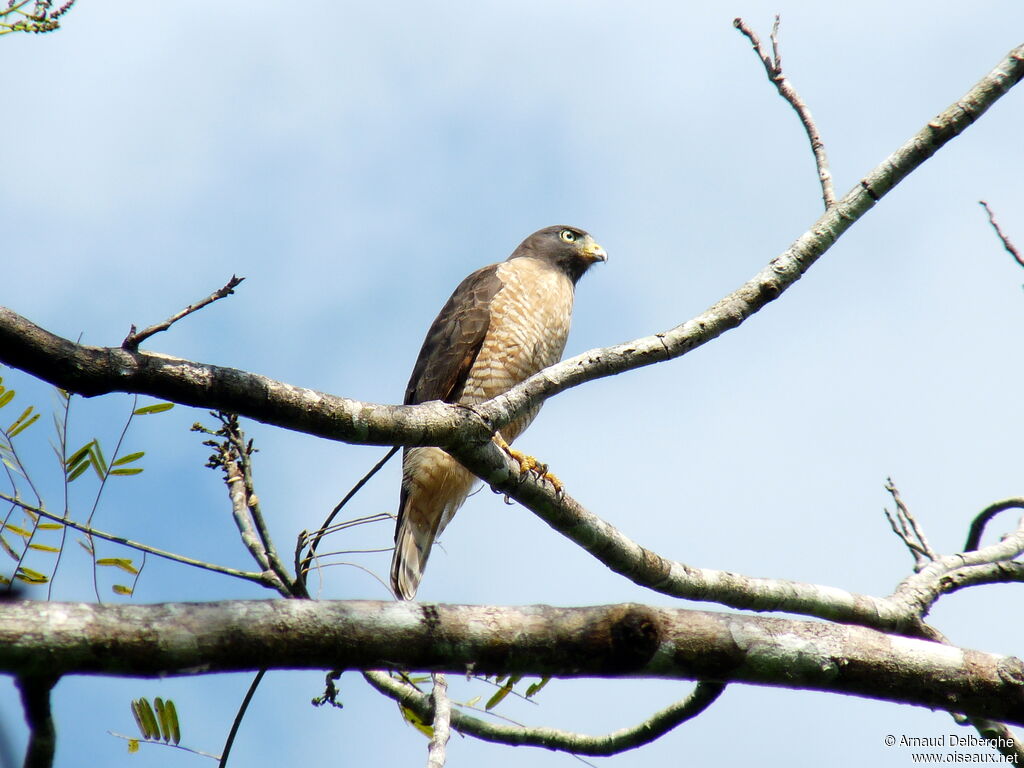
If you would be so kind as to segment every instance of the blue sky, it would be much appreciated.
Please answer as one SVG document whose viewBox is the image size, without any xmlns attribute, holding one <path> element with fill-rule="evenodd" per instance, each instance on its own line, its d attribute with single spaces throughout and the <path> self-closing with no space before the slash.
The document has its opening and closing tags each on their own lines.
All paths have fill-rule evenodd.
<svg viewBox="0 0 1024 768">
<path fill-rule="evenodd" d="M 784 66 L 816 117 L 841 194 L 1021 42 L 1024 10 L 1018 2 L 705 4 L 584 2 L 312 3 L 257 14 L 248 3 L 152 5 L 96 1 L 76 6 L 55 36 L 4 38 L 7 126 L 0 199 L 5 224 L 0 301 L 54 332 L 99 345 L 118 345 L 130 326 L 154 323 L 240 274 L 248 278 L 236 294 L 147 342 L 151 350 L 259 372 L 295 384 L 376 402 L 398 402 L 428 324 L 457 282 L 476 267 L 503 259 L 525 235 L 563 222 L 590 230 L 611 256 L 581 282 L 567 355 L 655 332 L 688 319 L 746 280 L 815 221 L 821 206 L 813 161 L 795 115 L 776 94 L 731 19 L 740 14 L 766 38 L 774 12 L 781 12 Z M 574 496 L 638 541 L 689 564 L 887 595 L 912 565 L 882 516 L 890 474 L 939 551 L 959 549 L 971 517 L 990 501 L 1020 493 L 1019 428 L 1024 276 L 995 241 L 977 201 L 987 198 L 1010 233 L 1024 243 L 1023 95 L 1016 90 L 869 213 L 789 293 L 738 329 L 681 360 L 586 385 L 549 402 L 519 445 L 550 464 Z M 887 733 L 932 736 L 955 730 L 948 715 L 852 698 L 734 686 L 707 714 L 652 746 L 595 764 L 615 766 L 717 764 L 754 751 L 769 765 L 907 765 L 908 754 L 882 745 Z M 419 598 L 428 601 L 509 604 L 677 603 L 625 583 L 521 509 L 483 491 L 468 501 L 432 558 Z M 226 494 L 189 425 L 205 414 L 180 408 L 133 423 L 127 446 L 148 451 L 145 474 L 109 487 L 95 524 L 160 547 L 240 567 L 249 565 L 230 523 Z M 343 711 L 313 710 L 319 674 L 275 673 L 260 689 L 235 749 L 238 766 L 346 759 L 353 764 L 421 765 L 424 741 L 353 674 L 342 678 Z M 217 753 L 248 678 L 63 681 L 56 691 L 60 765 L 202 766 L 201 759 L 150 746 L 134 757 L 107 730 L 133 733 L 128 700 L 160 695 L 177 700 L 189 745 Z M 257 487 L 280 547 L 289 551 L 297 531 L 313 528 L 383 450 L 339 445 L 248 423 L 257 444 Z M 686 693 L 688 683 L 569 681 L 547 686 L 538 706 L 512 702 L 506 714 L 522 721 L 595 733 L 621 728 Z M 1020 587 L 987 587 L 943 599 L 931 618 L 955 643 L 1021 655 L 1012 605 Z M 254 587 L 149 561 L 136 593 L 140 602 L 262 597 Z M 449 765 L 569 766 L 574 758 L 537 750 L 502 748 L 454 737 Z M 130 400 L 110 398 L 73 404 L 72 439 L 114 441 Z M 356 568 L 325 569 L 322 597 L 384 599 L 380 585 Z M 398 475 L 391 465 L 354 502 L 352 516 L 395 510 Z M 24 445 L 54 506 L 59 503 L 43 421 Z M 60 599 L 92 598 L 82 556 L 70 551 L 56 584 Z M 0 716 L 16 748 L 24 739 L 12 686 L 0 680 Z M 23 403 L 49 407 L 51 394 L 19 373 L 3 372 Z M 357 530 L 337 548 L 387 547 L 393 531 L 382 525 Z M 385 575 L 388 554 L 358 558 L 359 563 Z M 469 698 L 486 691 L 453 684 L 453 695 Z"/>
</svg>

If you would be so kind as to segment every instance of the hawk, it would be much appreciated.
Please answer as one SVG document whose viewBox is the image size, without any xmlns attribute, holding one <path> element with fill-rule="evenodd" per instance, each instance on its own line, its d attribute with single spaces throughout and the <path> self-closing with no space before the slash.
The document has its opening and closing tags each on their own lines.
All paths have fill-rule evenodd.
<svg viewBox="0 0 1024 768">
<path fill-rule="evenodd" d="M 607 259 L 605 252 L 586 231 L 568 226 L 551 226 L 528 236 L 505 261 L 476 270 L 459 284 L 430 327 L 408 383 L 404 403 L 409 405 L 434 400 L 470 405 L 491 399 L 560 359 L 569 332 L 575 285 L 592 264 Z M 414 599 L 434 541 L 463 503 L 478 479 L 447 453 L 438 447 L 413 447 L 404 449 L 401 490 L 390 581 L 397 598 Z M 538 404 L 501 429 L 496 438 L 507 447 L 530 423 L 540 410 Z"/>
</svg>

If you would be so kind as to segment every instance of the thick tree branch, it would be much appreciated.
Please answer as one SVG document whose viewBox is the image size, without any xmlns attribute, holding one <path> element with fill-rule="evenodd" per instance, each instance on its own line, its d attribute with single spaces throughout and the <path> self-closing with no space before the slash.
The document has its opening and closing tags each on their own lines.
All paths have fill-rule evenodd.
<svg viewBox="0 0 1024 768">
<path fill-rule="evenodd" d="M 522 503 L 614 569 L 638 583 L 671 595 L 721 602 L 734 607 L 787 611 L 880 627 L 915 630 L 917 618 L 892 601 L 857 595 L 823 586 L 748 578 L 725 572 L 696 569 L 658 557 L 588 512 L 571 498 L 529 476 L 520 476 L 515 464 L 489 440 L 489 435 L 533 404 L 586 381 L 677 357 L 736 326 L 795 282 L 841 234 L 901 180 L 976 119 L 1024 75 L 1024 46 L 1016 49 L 960 101 L 942 113 L 865 178 L 786 251 L 746 284 L 698 317 L 671 330 L 622 345 L 592 351 L 550 367 L 500 397 L 470 409 L 435 402 L 414 406 L 375 405 L 305 390 L 242 371 L 201 364 L 148 352 L 78 345 L 44 331 L 9 310 L 0 309 L 0 359 L 69 390 L 91 395 L 114 391 L 145 393 L 186 404 L 233 411 L 262 421 L 332 439 L 359 443 L 443 445 L 478 476 Z"/>
<path fill-rule="evenodd" d="M 78 673 L 129 676 L 181 675 L 271 668 L 396 669 L 569 677 L 640 677 L 738 682 L 835 692 L 935 708 L 952 709 L 971 715 L 1024 725 L 1024 664 L 1019 659 L 882 633 L 861 627 L 742 615 L 653 608 L 632 604 L 577 608 L 426 605 L 402 602 L 320 602 L 282 600 L 199 604 L 113 605 L 19 602 L 0 604 L 0 671 L 26 676 Z"/>
<path fill-rule="evenodd" d="M 515 726 L 494 723 L 470 716 L 453 708 L 451 718 L 452 728 L 461 733 L 487 741 L 515 746 L 534 746 L 588 756 L 610 756 L 653 742 L 679 725 L 697 716 L 719 697 L 725 686 L 719 683 L 700 682 L 688 697 L 655 713 L 648 719 L 634 726 L 598 736 L 569 732 L 552 728 Z M 380 671 L 366 671 L 363 676 L 375 689 L 414 711 L 424 722 L 431 722 L 433 708 L 429 696 L 406 683 Z"/>
<path fill-rule="evenodd" d="M 69 391 L 88 396 L 117 392 L 147 394 L 179 403 L 233 412 L 264 422 L 332 439 L 361 444 L 441 445 L 480 442 L 537 403 L 584 382 L 682 356 L 735 327 L 790 287 L 844 232 L 902 180 L 977 119 L 1024 76 L 1024 45 L 1012 50 L 1002 62 L 953 105 L 937 116 L 864 178 L 854 189 L 821 216 L 804 235 L 748 282 L 697 317 L 670 330 L 611 347 L 592 350 L 545 369 L 503 395 L 470 409 L 435 402 L 412 406 L 390 406 L 367 403 L 304 389 L 238 370 L 193 362 L 156 353 L 79 345 L 45 331 L 8 309 L 0 308 L 0 360 Z"/>
</svg>

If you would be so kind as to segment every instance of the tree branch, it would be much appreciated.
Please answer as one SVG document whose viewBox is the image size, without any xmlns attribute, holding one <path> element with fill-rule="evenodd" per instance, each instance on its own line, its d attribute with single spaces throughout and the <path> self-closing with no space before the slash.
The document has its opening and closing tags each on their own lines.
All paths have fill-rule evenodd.
<svg viewBox="0 0 1024 768">
<path fill-rule="evenodd" d="M 611 347 L 592 350 L 545 369 L 500 396 L 470 409 L 436 402 L 410 406 L 376 405 L 304 389 L 235 369 L 213 366 L 149 352 L 79 345 L 45 331 L 8 309 L 0 308 L 0 360 L 67 390 L 88 396 L 117 392 L 147 394 L 187 405 L 234 412 L 260 421 L 326 438 L 361 444 L 448 446 L 457 443 L 480 443 L 530 408 L 563 391 L 589 381 L 681 356 L 735 327 L 790 287 L 841 235 L 902 180 L 977 119 L 1024 76 L 1024 44 L 1015 49 L 957 102 L 937 116 L 864 178 L 853 190 L 823 214 L 813 226 L 748 282 L 697 317 L 670 330 Z"/>
<path fill-rule="evenodd" d="M 451 717 L 452 727 L 458 732 L 491 742 L 515 746 L 534 746 L 581 755 L 596 756 L 611 756 L 653 742 L 682 723 L 699 715 L 718 698 L 725 686 L 719 683 L 699 682 L 688 697 L 654 713 L 650 718 L 634 726 L 598 736 L 569 732 L 551 728 L 514 726 L 493 723 L 467 715 L 454 708 Z M 366 671 L 363 676 L 375 689 L 414 711 L 424 722 L 430 722 L 433 714 L 430 697 L 408 684 L 381 671 Z"/>
<path fill-rule="evenodd" d="M 429 697 L 433 714 L 430 721 L 432 726 L 432 735 L 429 743 L 428 752 L 427 768 L 443 768 L 446 761 L 446 747 L 450 737 L 450 729 L 452 713 L 451 703 L 447 693 L 447 680 L 445 674 L 434 672 L 432 676 L 433 688 Z"/>
<path fill-rule="evenodd" d="M 174 323 L 216 301 L 234 293 L 234 289 L 245 279 L 233 275 L 226 285 L 194 304 L 189 305 L 163 322 L 149 326 L 139 333 L 133 324 L 129 333 L 122 343 L 122 348 L 129 351 L 135 351 L 143 341 L 159 332 L 169 329 Z"/>
<path fill-rule="evenodd" d="M 996 502 L 983 509 L 972 521 L 964 547 L 964 551 L 977 550 L 986 525 L 998 514 L 1009 509 L 1024 509 L 1024 497 L 1013 497 Z"/>
<path fill-rule="evenodd" d="M 24 764 L 24 768 L 48 768 L 52 767 L 56 746 L 56 731 L 51 711 L 50 694 L 58 678 L 44 674 L 27 676 L 18 675 L 16 680 L 30 733 Z"/>
<path fill-rule="evenodd" d="M 972 581 L 979 583 L 1009 582 L 1017 580 L 1017 570 L 1011 562 L 1024 552 L 1024 517 L 1016 530 L 1006 535 L 999 541 L 984 548 L 938 557 L 902 582 L 889 599 L 917 616 L 924 616 L 939 597 L 946 593 L 962 588 Z"/>
<path fill-rule="evenodd" d="M 765 579 L 750 579 L 726 572 L 696 569 L 664 559 L 636 544 L 565 495 L 525 474 L 491 442 L 490 435 L 534 404 L 586 381 L 678 357 L 735 327 L 794 283 L 843 232 L 907 175 L 968 126 L 1024 75 L 1024 49 L 1021 45 L 959 101 L 928 124 L 819 219 L 812 228 L 745 285 L 696 318 L 669 331 L 624 344 L 588 352 L 547 369 L 495 399 L 469 409 L 437 402 L 413 406 L 375 405 L 294 387 L 255 374 L 144 352 L 79 345 L 46 332 L 11 311 L 0 308 L 0 359 L 64 388 L 89 395 L 131 390 L 187 404 L 236 412 L 272 424 L 333 439 L 370 444 L 441 444 L 491 486 L 523 503 L 555 528 L 631 580 L 666 594 L 718 602 L 735 607 L 780 610 L 916 633 L 918 619 L 895 601 L 862 596 L 827 587 Z"/>
<path fill-rule="evenodd" d="M 91 536 L 109 541 L 146 553 L 186 565 L 258 583 L 265 586 L 274 586 L 272 575 L 245 571 L 209 563 L 162 550 L 117 535 L 104 532 L 90 526 L 82 524 L 60 515 L 52 513 L 42 508 L 31 505 L 18 498 L 0 492 L 1 499 L 42 517 L 52 520 Z"/>
<path fill-rule="evenodd" d="M 223 470 L 231 504 L 233 517 L 243 542 L 269 582 L 284 598 L 297 596 L 296 582 L 288 573 L 278 554 L 262 514 L 259 498 L 255 491 L 252 470 L 252 445 L 250 440 L 247 444 L 236 415 L 220 412 L 216 414 L 222 425 L 214 434 L 221 437 L 222 441 L 211 440 L 205 443 L 216 450 L 207 466 L 218 466 Z M 206 429 L 196 425 L 192 429 Z M 305 594 L 304 587 L 297 591 Z"/>
<path fill-rule="evenodd" d="M 1020 266 L 1024 267 L 1024 258 L 1009 238 L 1003 231 L 997 221 L 992 210 L 986 201 L 979 201 L 979 204 L 986 210 L 990 224 L 1006 250 Z"/>
<path fill-rule="evenodd" d="M 632 604 L 576 608 L 425 605 L 403 602 L 321 602 L 281 600 L 197 604 L 117 605 L 12 602 L 0 604 L 0 671 L 26 676 L 77 673 L 134 676 L 180 675 L 275 668 L 340 669 L 400 669 L 569 677 L 635 677 L 739 682 L 834 692 L 934 708 L 955 709 L 965 714 L 1024 725 L 1024 665 L 1020 659 L 880 633 L 866 628 L 787 619 L 649 607 Z"/>
<path fill-rule="evenodd" d="M 826 210 L 835 204 L 834 186 L 824 145 L 809 109 L 783 72 L 778 40 L 780 16 L 776 14 L 771 33 L 772 55 L 766 52 L 755 32 L 740 18 L 736 18 L 733 23 L 736 28 L 748 38 L 755 52 L 761 60 L 769 79 L 776 87 L 779 93 L 792 107 L 797 114 L 807 134 L 815 159 L 824 205 Z"/>
<path fill-rule="evenodd" d="M 884 512 L 894 533 L 900 538 L 911 553 L 915 560 L 915 572 L 919 571 L 930 562 L 936 559 L 937 555 L 930 545 L 915 517 L 903 501 L 899 492 L 891 478 L 887 478 L 885 489 L 890 493 L 896 506 L 896 518 L 885 508 Z"/>
</svg>

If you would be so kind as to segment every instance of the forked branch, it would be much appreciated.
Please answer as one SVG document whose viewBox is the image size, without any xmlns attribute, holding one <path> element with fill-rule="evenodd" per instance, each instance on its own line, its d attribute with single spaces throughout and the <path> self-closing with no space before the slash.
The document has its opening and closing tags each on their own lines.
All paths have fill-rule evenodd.
<svg viewBox="0 0 1024 768">
<path fill-rule="evenodd" d="M 815 160 L 825 208 L 829 208 L 835 204 L 835 191 L 824 144 L 809 109 L 783 72 L 778 37 L 781 17 L 776 14 L 770 37 L 772 49 L 771 54 L 766 51 L 756 33 L 740 18 L 734 19 L 734 26 L 747 37 L 761 61 L 770 80 L 776 87 L 779 93 L 795 110 L 807 134 Z"/>
</svg>

